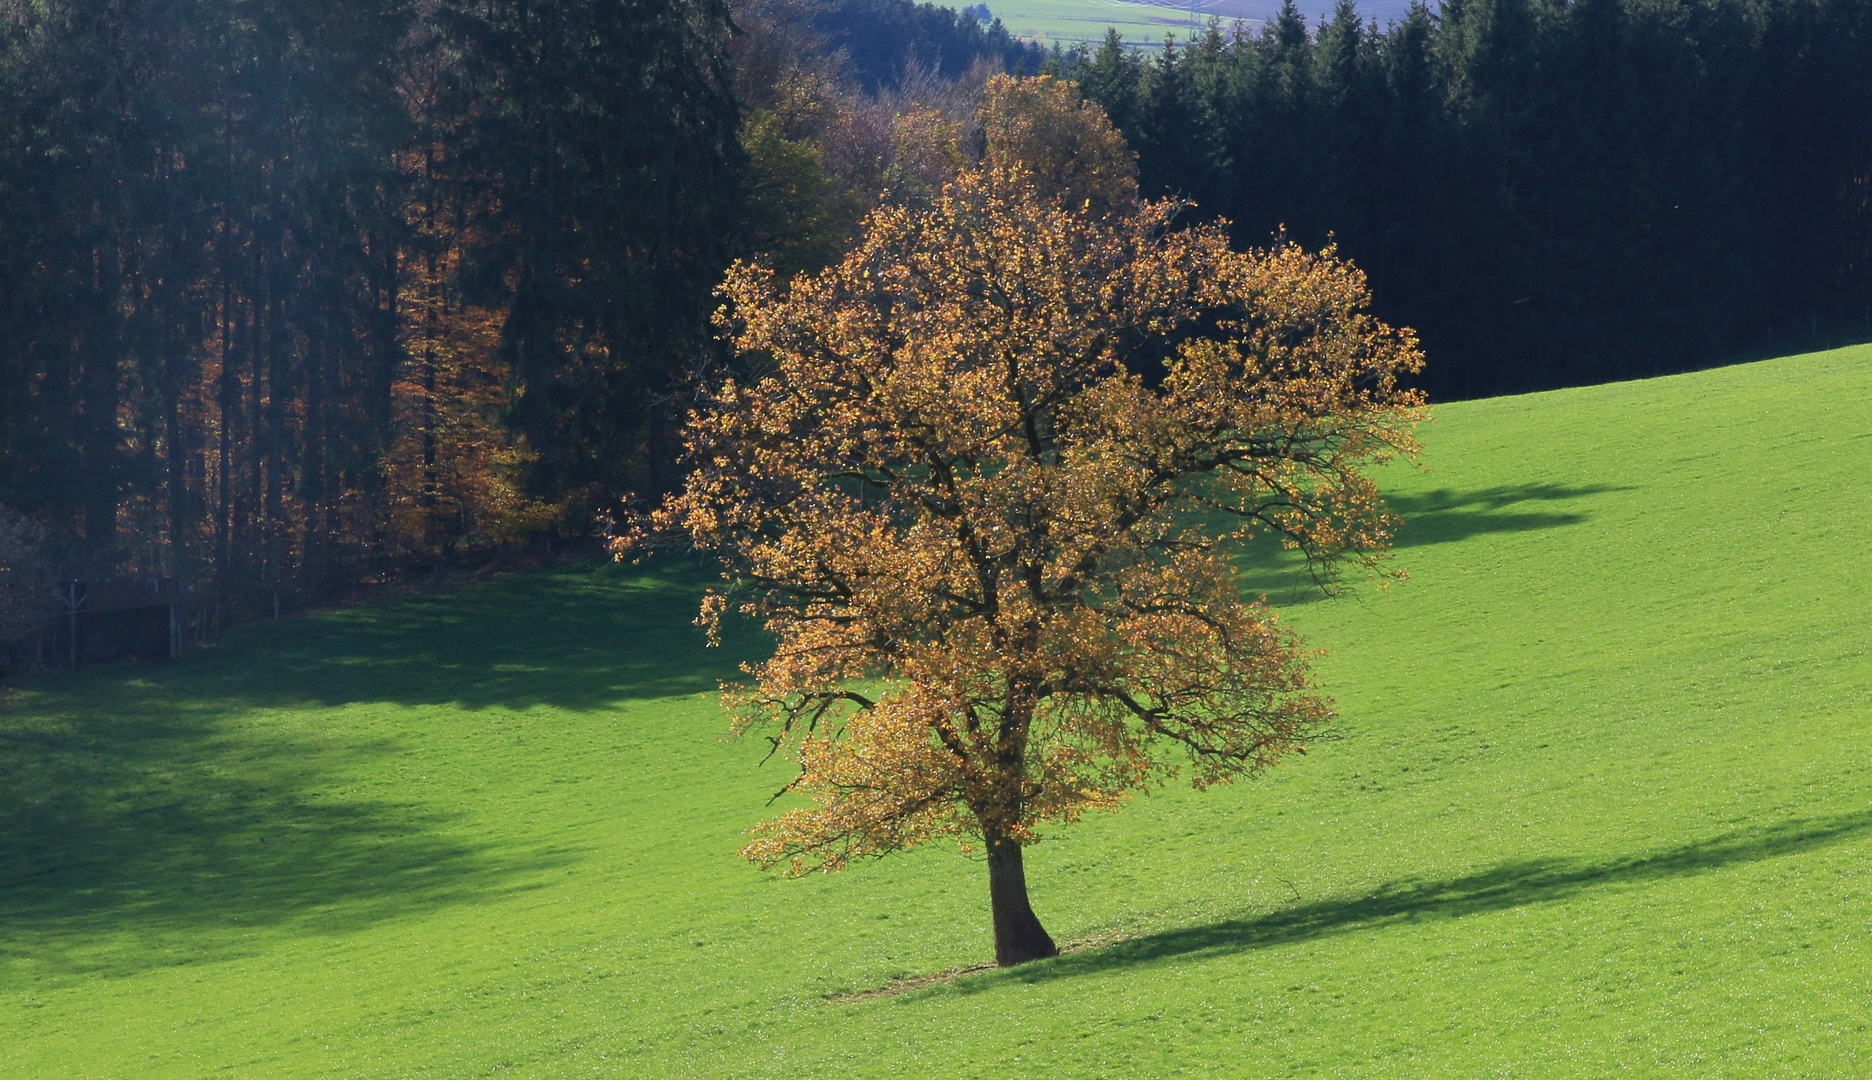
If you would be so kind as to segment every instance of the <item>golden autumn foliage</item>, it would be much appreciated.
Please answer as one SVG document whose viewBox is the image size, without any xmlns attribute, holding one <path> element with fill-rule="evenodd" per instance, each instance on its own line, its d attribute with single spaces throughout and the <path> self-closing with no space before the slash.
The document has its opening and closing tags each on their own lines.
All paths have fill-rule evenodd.
<svg viewBox="0 0 1872 1080">
<path fill-rule="evenodd" d="M 548 528 L 565 510 L 564 503 L 545 502 L 527 495 L 521 478 L 534 453 L 501 418 L 511 403 L 512 376 L 500 353 L 503 311 L 466 302 L 458 285 L 471 236 L 463 230 L 438 181 L 444 148 L 435 146 L 404 156 L 400 163 L 411 183 L 406 213 L 410 242 L 402 261 L 403 280 L 399 300 L 403 324 L 398 340 L 403 359 L 390 386 L 391 424 L 381 463 L 385 548 L 399 556 L 438 552 L 485 542 L 512 542 Z"/>
<path fill-rule="evenodd" d="M 1134 209 L 1138 199 L 1136 158 L 1103 111 L 1081 98 L 1074 86 L 1049 77 L 1019 79 L 1000 74 L 986 82 L 978 115 L 982 129 L 983 165 L 990 169 L 1020 169 L 1042 196 L 1056 198 L 1067 206 L 1085 206 L 1098 215 Z"/>
<path fill-rule="evenodd" d="M 1123 168 L 1044 188 L 1019 163 L 993 160 L 962 173 L 927 207 L 884 204 L 869 215 L 857 245 L 834 267 L 781 284 L 761 266 L 735 265 L 722 287 L 721 323 L 761 377 L 716 386 L 687 425 L 693 471 L 651 524 L 723 556 L 734 587 L 707 599 L 701 621 L 713 628 L 732 605 L 766 625 L 777 648 L 730 697 L 746 724 L 770 724 L 774 747 L 800 766 L 788 788 L 805 802 L 754 829 L 745 857 L 802 873 L 952 835 L 986 847 L 1000 962 L 1013 963 L 1055 951 L 1027 904 L 1020 853 L 1043 823 L 1070 821 L 1186 769 L 1199 787 L 1253 773 L 1304 747 L 1334 715 L 1309 678 L 1306 652 L 1263 604 L 1242 598 L 1230 556 L 1250 536 L 1271 532 L 1319 564 L 1376 562 L 1395 525 L 1365 470 L 1410 453 L 1422 400 L 1397 381 L 1422 363 L 1413 335 L 1370 318 L 1363 275 L 1328 251 L 1232 251 L 1221 225 L 1173 230 L 1174 202 L 1119 207 L 1084 194 Z"/>
</svg>

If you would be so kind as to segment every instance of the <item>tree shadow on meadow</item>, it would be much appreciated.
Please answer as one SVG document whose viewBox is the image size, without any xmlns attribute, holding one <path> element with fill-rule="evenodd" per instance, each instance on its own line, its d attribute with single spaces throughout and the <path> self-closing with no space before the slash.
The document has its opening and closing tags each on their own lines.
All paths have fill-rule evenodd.
<svg viewBox="0 0 1872 1080">
<path fill-rule="evenodd" d="M 1600 484 L 1584 485 L 1532 484 L 1500 486 L 1470 491 L 1456 491 L 1445 488 L 1424 492 L 1387 495 L 1387 502 L 1404 522 L 1394 544 L 1399 549 L 1460 541 L 1479 535 L 1539 531 L 1583 523 L 1589 516 L 1577 510 L 1556 511 L 1526 508 L 1544 503 L 1568 502 L 1602 494 L 1632 490 L 1628 487 Z"/>
<path fill-rule="evenodd" d="M 441 595 L 240 628 L 179 660 L 29 678 L 0 709 L 0 981 L 15 960 L 71 971 L 109 971 L 207 959 L 216 948 L 234 949 L 256 929 L 326 933 L 524 888 L 573 856 L 566 851 L 497 851 L 433 806 L 347 792 L 347 777 L 371 775 L 410 749 L 401 740 L 306 736 L 251 715 L 256 708 L 319 709 L 354 703 L 602 709 L 626 700 L 714 690 L 754 640 L 751 632 L 709 652 L 691 621 L 706 571 L 674 560 L 654 570 L 591 566 L 522 575 Z"/>
<path fill-rule="evenodd" d="M 1588 889 L 1694 875 L 1728 866 L 1805 852 L 1872 832 L 1872 810 L 1822 819 L 1796 820 L 1723 834 L 1652 854 L 1600 861 L 1560 858 L 1511 861 L 1471 874 L 1435 881 L 1409 881 L 1386 884 L 1366 893 L 1299 904 L 1275 912 L 1166 931 L 1069 954 L 1050 961 L 955 982 L 955 992 L 980 992 L 1008 980 L 1035 983 L 1141 967 L 1169 961 L 1215 957 L 1416 921 L 1459 917 L 1563 900 Z"/>
<path fill-rule="evenodd" d="M 177 665 L 167 688 L 196 700 L 213 699 L 267 705 L 340 705 L 363 702 L 523 709 L 537 704 L 583 711 L 612 707 L 620 702 L 716 691 L 721 680 L 738 677 L 737 663 L 754 648 L 757 635 L 748 627 L 728 626 L 724 647 L 710 650 L 694 620 L 703 588 L 720 580 L 700 563 L 671 558 L 643 568 L 600 563 L 518 575 L 434 596 L 244 628 Z"/>
<path fill-rule="evenodd" d="M 1583 523 L 1590 516 L 1578 509 L 1538 509 L 1539 505 L 1566 502 L 1632 489 L 1611 485 L 1525 484 L 1464 491 L 1443 488 L 1422 492 L 1386 493 L 1387 504 L 1404 521 L 1394 541 L 1394 549 L 1403 552 L 1411 548 L 1458 542 L 1484 534 L 1523 533 L 1560 528 Z M 1271 542 L 1256 543 L 1239 562 L 1244 590 L 1251 595 L 1264 595 L 1280 606 L 1298 606 L 1327 598 L 1309 576 L 1301 558 Z"/>
<path fill-rule="evenodd" d="M 298 741 L 224 730 L 217 710 L 164 707 L 127 713 L 83 710 L 9 718 L 0 728 L 0 980 L 15 961 L 28 961 L 41 971 L 123 973 L 145 967 L 225 958 L 256 930 L 327 934 L 521 888 L 570 856 L 560 851 L 500 852 L 451 835 L 448 816 L 414 804 L 357 798 L 343 791 L 342 778 L 396 747 Z"/>
</svg>

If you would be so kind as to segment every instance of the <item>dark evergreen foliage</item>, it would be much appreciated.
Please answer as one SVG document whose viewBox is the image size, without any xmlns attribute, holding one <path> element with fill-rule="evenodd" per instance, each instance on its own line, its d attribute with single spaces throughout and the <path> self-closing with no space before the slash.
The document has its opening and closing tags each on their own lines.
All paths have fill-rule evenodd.
<svg viewBox="0 0 1872 1080">
<path fill-rule="evenodd" d="M 575 519 L 668 456 L 654 406 L 705 334 L 710 292 L 733 244 L 739 153 L 725 52 L 729 16 L 716 0 L 453 0 L 440 4 L 381 0 L 0 0 L 0 502 L 42 521 L 67 573 L 158 572 L 180 575 L 206 594 L 265 607 L 273 595 L 326 593 L 387 546 L 399 509 L 386 489 L 396 381 L 409 375 L 412 283 L 437 235 L 469 256 L 453 303 L 487 303 L 503 332 L 514 424 L 528 437 L 538 493 Z"/>
<path fill-rule="evenodd" d="M 334 0 L 318 5 L 67 0 L 8 4 L 0 24 L 0 252 L 6 308 L 0 310 L 0 368 L 4 373 L 0 500 L 46 521 L 72 572 L 96 572 L 128 561 L 245 587 L 295 588 L 322 563 L 321 543 L 345 511 L 346 493 L 367 490 L 384 423 L 394 342 L 395 246 L 401 225 L 393 151 L 408 126 L 391 62 L 409 29 L 409 11 L 395 3 Z M 227 420 L 210 430 L 202 416 L 210 409 Z"/>
<path fill-rule="evenodd" d="M 1872 6 L 1856 0 L 1448 0 L 1436 13 L 1420 5 L 1383 31 L 1361 22 L 1350 2 L 1311 31 L 1291 3 L 1259 33 L 1211 31 L 1148 60 L 1110 40 L 1074 72 L 1087 96 L 1105 106 L 1138 150 L 1147 191 L 1182 194 L 1235 222 L 1239 239 L 1259 244 L 1280 228 L 1307 245 L 1333 240 L 1370 274 L 1381 313 L 1422 330 L 1431 362 L 1425 380 L 1438 397 L 1475 395 L 1636 376 L 1686 368 L 1746 349 L 1811 340 L 1815 331 L 1864 325 L 1872 298 L 1872 215 Z"/>
<path fill-rule="evenodd" d="M 951 79 L 968 70 L 979 59 L 988 59 L 1011 72 L 1038 73 L 1048 54 L 1041 46 L 1014 38 L 983 4 L 962 10 L 909 0 L 833 0 L 813 17 L 813 24 L 826 38 L 831 47 L 846 52 L 855 77 L 870 91 L 897 84 L 914 65 L 927 69 Z"/>
<path fill-rule="evenodd" d="M 1211 31 L 1152 53 L 1129 50 L 1114 35 L 1088 57 L 1015 41 L 981 4 L 961 12 L 905 0 L 776 1 L 764 18 L 745 2 L 741 73 L 730 70 L 731 16 L 722 0 L 0 0 L 0 503 L 36 520 L 65 573 L 168 572 L 225 598 L 327 593 L 372 558 L 429 558 L 470 531 L 447 520 L 477 477 L 513 532 L 583 522 L 625 493 L 667 486 L 683 368 L 709 347 L 710 291 L 728 260 L 753 244 L 823 248 L 875 193 L 895 101 L 828 89 L 841 65 L 798 55 L 844 49 L 852 78 L 875 90 L 960 75 L 976 63 L 1068 73 L 1132 140 L 1147 192 L 1184 194 L 1258 244 L 1280 229 L 1309 246 L 1333 238 L 1369 275 L 1381 314 L 1424 332 L 1432 393 L 1446 398 L 1650 374 L 1859 327 L 1872 334 L 1872 5 L 1862 0 L 1450 0 L 1378 30 L 1348 2 L 1314 28 L 1290 5 L 1258 33 Z M 770 175 L 749 178 L 734 79 L 752 96 Z M 817 205 L 825 220 L 765 221 L 758 210 Z M 781 110 L 783 78 L 824 82 Z M 438 453 L 443 438 L 474 445 L 474 454 Z"/>
<path fill-rule="evenodd" d="M 741 180 L 737 114 L 726 61 L 728 10 L 720 0 L 457 0 L 444 8 L 444 36 L 463 56 L 446 108 L 454 174 L 465 190 L 474 242 L 468 274 L 470 295 L 508 311 L 502 340 L 520 389 L 510 418 L 539 456 L 531 480 L 540 494 L 572 497 L 588 517 L 621 492 L 659 485 L 649 471 L 675 456 L 654 401 L 670 394 L 677 371 L 704 346 L 712 290 L 731 257 Z"/>
</svg>

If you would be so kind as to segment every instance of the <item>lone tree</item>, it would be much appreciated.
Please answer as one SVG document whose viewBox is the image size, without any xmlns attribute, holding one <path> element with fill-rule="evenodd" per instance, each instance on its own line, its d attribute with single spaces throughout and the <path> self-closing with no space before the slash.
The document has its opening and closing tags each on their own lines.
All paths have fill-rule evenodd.
<svg viewBox="0 0 1872 1080">
<path fill-rule="evenodd" d="M 924 207 L 885 204 L 871 214 L 855 247 L 838 265 L 780 286 L 760 267 L 738 264 L 726 278 L 721 320 L 760 377 L 716 385 L 687 424 L 693 472 L 652 521 L 722 555 L 734 586 L 705 600 L 701 622 L 713 629 L 732 606 L 764 622 L 777 648 L 731 696 L 744 724 L 769 723 L 773 746 L 800 766 L 787 788 L 806 802 L 754 828 L 744 857 L 799 874 L 953 835 L 986 850 L 997 962 L 1007 966 L 1057 953 L 1028 901 L 1022 855 L 1040 826 L 1108 807 L 1189 765 L 1198 788 L 1256 772 L 1303 747 L 1334 715 L 1312 684 L 1302 647 L 1263 604 L 1243 599 L 1230 560 L 1242 540 L 1272 532 L 1319 567 L 1378 559 L 1395 524 L 1363 469 L 1416 449 L 1410 433 L 1422 400 L 1397 380 L 1422 365 L 1413 335 L 1370 318 L 1363 276 L 1329 252 L 1231 250 L 1221 225 L 1172 229 L 1173 201 L 1114 208 L 1065 182 L 1049 186 L 993 148 Z"/>
</svg>

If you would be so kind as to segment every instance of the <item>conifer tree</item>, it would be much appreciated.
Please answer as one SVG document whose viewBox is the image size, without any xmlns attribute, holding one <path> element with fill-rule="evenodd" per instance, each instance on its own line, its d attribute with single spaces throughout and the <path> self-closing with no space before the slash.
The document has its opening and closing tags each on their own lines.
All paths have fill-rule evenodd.
<svg viewBox="0 0 1872 1080">
<path fill-rule="evenodd" d="M 628 4 L 590 0 L 459 1 L 446 7 L 443 31 L 462 57 L 453 96 L 457 179 L 475 192 L 470 227 L 477 238 L 465 265 L 471 299 L 506 309 L 501 346 L 518 389 L 509 416 L 537 456 L 531 478 L 535 494 L 571 498 L 588 515 L 625 490 L 658 486 L 654 463 L 668 456 L 656 401 L 671 394 L 674 376 L 704 345 L 710 289 L 733 250 L 742 154 L 737 137 L 738 115 L 725 62 L 728 15 L 720 0 L 651 0 Z"/>
</svg>

